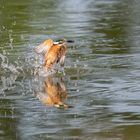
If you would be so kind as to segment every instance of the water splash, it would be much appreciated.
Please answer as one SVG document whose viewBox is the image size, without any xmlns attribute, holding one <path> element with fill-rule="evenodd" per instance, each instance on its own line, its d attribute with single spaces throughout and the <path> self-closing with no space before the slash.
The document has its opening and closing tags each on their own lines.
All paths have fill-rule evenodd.
<svg viewBox="0 0 140 140">
<path fill-rule="evenodd" d="M 22 66 L 19 66 L 18 61 L 15 61 L 15 66 L 14 64 L 10 64 L 8 58 L 4 55 L 0 54 L 0 59 L 2 60 L 0 65 L 1 69 L 2 69 L 7 72 L 9 71 L 14 74 L 19 74 L 21 70 L 22 72 L 23 70 Z"/>
<path fill-rule="evenodd" d="M 14 75 L 12 74 L 8 77 L 1 76 L 2 85 L 3 89 L 3 91 L 6 90 L 10 90 L 16 87 L 12 85 L 15 83 L 15 82 L 17 78 L 17 75 Z"/>
<path fill-rule="evenodd" d="M 12 50 L 13 48 L 13 41 L 14 39 L 12 37 L 12 30 L 9 30 L 9 46 Z"/>
<path fill-rule="evenodd" d="M 1 69 L 0 73 L 1 79 L 0 77 L 1 83 L 0 87 L 1 85 L 0 93 L 1 95 L 5 95 L 5 91 L 7 91 L 8 89 L 8 91 L 13 89 L 16 88 L 16 84 L 15 84 L 17 79 L 19 75 L 23 70 L 22 66 L 20 66 L 18 61 L 15 61 L 15 64 L 13 64 L 9 63 L 9 61 L 8 57 L 2 54 L 0 54 L 0 69 Z"/>
</svg>

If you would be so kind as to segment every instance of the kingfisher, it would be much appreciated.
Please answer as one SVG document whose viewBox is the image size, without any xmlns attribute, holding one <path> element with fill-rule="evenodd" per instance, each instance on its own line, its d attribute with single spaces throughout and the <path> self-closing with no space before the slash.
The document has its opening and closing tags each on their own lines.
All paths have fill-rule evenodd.
<svg viewBox="0 0 140 140">
<path fill-rule="evenodd" d="M 36 47 L 35 48 L 35 52 L 38 54 L 43 54 L 45 61 L 44 66 L 47 71 L 52 70 L 53 65 L 55 65 L 57 63 L 61 64 L 59 65 L 63 67 L 64 65 L 65 58 L 67 50 L 67 42 L 64 38 L 64 40 L 61 40 L 57 42 L 55 42 L 51 39 L 48 39 L 46 40 Z"/>
</svg>

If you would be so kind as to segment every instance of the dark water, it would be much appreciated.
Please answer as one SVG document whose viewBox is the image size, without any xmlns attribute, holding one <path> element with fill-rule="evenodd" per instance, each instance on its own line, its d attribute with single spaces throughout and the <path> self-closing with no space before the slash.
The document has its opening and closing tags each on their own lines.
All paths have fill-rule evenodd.
<svg viewBox="0 0 140 140">
<path fill-rule="evenodd" d="M 95 140 L 140 140 L 140 48 L 140 0 L 26 0 L 22 1 L 16 0 L 0 0 L 0 78 L 0 140 L 23 140 L 27 139 L 34 140 L 58 139 L 63 140 L 76 140 L 80 139 Z M 56 75 L 52 75 L 49 79 L 41 76 L 37 76 L 36 71 L 38 64 L 36 61 L 36 55 L 33 50 L 34 47 L 47 38 L 51 38 L 55 39 L 66 38 L 75 41 L 68 45 L 68 50 L 65 68 L 65 76 L 61 73 Z M 47 91 L 48 93 L 47 84 L 55 89 L 54 100 L 60 101 L 71 107 L 59 109 L 55 107 L 47 101 Z M 56 96 L 58 91 L 61 96 Z"/>
</svg>

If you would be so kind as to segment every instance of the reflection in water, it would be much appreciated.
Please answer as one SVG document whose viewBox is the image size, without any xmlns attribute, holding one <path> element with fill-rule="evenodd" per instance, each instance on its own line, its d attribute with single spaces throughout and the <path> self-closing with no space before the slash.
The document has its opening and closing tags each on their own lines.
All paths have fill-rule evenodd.
<svg viewBox="0 0 140 140">
<path fill-rule="evenodd" d="M 67 92 L 66 87 L 62 78 L 58 78 L 51 76 L 49 76 L 49 78 L 48 76 L 44 82 L 44 92 L 42 93 L 43 92 L 39 92 L 38 91 L 37 96 L 42 103 L 47 105 L 54 106 L 60 108 L 60 107 L 64 108 L 68 108 L 68 105 L 64 103 L 64 99 L 65 101 L 67 97 Z"/>
</svg>

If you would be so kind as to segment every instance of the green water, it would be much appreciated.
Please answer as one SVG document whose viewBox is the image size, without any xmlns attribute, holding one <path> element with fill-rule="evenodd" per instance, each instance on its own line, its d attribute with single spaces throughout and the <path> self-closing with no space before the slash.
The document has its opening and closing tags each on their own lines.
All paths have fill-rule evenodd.
<svg viewBox="0 0 140 140">
<path fill-rule="evenodd" d="M 0 140 L 52 140 L 79 140 L 83 139 L 90 140 L 140 140 L 140 83 L 140 46 L 139 48 L 140 40 L 140 0 L 61 0 L 26 0 L 22 1 L 16 0 L 0 0 L 0 80 Z M 64 102 L 69 106 L 68 110 L 63 108 L 59 109 L 53 106 L 44 104 L 40 98 L 46 97 L 47 93 L 44 94 L 45 83 L 50 81 L 41 75 L 37 76 L 36 69 L 42 62 L 41 56 L 36 64 L 37 57 L 33 48 L 47 38 L 51 38 L 55 40 L 63 38 L 75 41 L 72 43 L 68 43 L 68 50 L 65 65 L 65 76 L 62 73 L 54 75 L 50 78 L 51 83 L 62 92 L 63 87 L 65 90 L 62 94 Z"/>
</svg>

